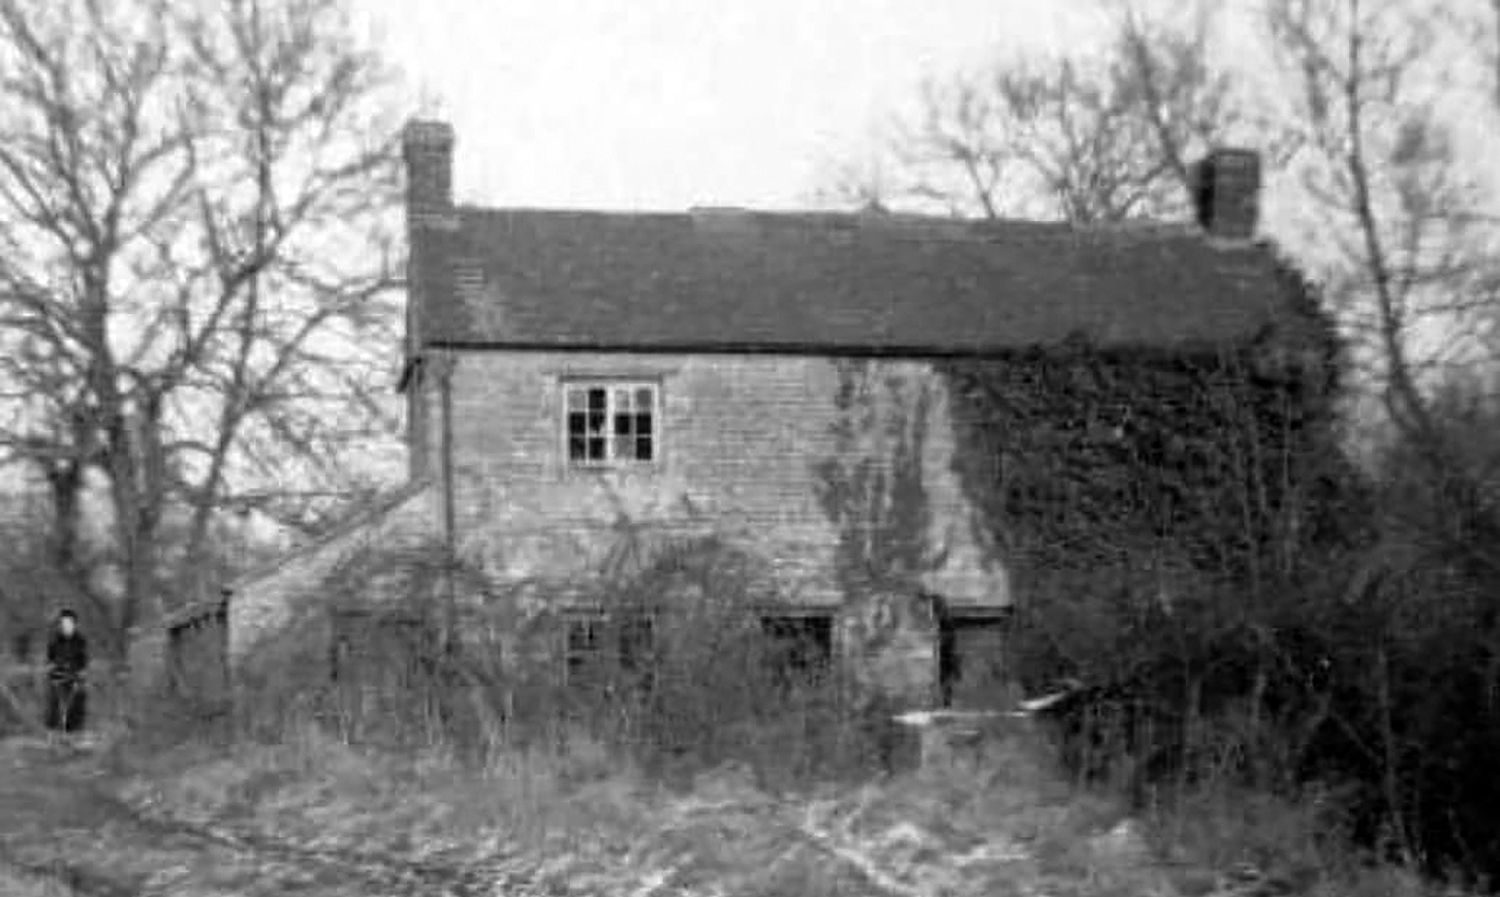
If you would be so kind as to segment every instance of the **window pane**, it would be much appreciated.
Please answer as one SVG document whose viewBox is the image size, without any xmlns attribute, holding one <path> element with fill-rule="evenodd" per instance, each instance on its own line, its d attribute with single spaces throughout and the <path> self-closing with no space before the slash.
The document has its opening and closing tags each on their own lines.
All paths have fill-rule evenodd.
<svg viewBox="0 0 1500 897">
<path fill-rule="evenodd" d="M 591 649 L 597 646 L 598 636 L 597 629 L 594 621 L 571 621 L 568 627 L 568 647 L 573 650 L 584 650 Z"/>
<path fill-rule="evenodd" d="M 653 419 L 657 397 L 656 386 L 636 383 L 594 384 L 575 383 L 565 387 L 565 435 L 568 461 L 576 463 L 651 462 L 655 454 L 655 428 Z"/>
<path fill-rule="evenodd" d="M 565 652 L 568 680 L 585 683 L 589 682 L 598 671 L 599 663 L 600 634 L 597 621 L 587 620 L 575 620 L 568 623 Z"/>
</svg>

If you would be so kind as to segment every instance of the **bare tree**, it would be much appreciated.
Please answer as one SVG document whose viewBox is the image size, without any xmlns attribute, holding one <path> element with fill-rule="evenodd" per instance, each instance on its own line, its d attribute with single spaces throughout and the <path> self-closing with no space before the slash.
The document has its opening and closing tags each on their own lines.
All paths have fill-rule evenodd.
<svg viewBox="0 0 1500 897">
<path fill-rule="evenodd" d="M 1044 59 L 1010 58 L 990 69 L 923 85 L 918 115 L 895 126 L 889 140 L 890 165 L 880 167 L 883 183 L 876 184 L 856 171 L 844 173 L 832 194 L 867 204 L 871 197 L 913 200 L 955 214 L 995 218 L 1013 214 L 1043 215 L 1081 223 L 1178 214 L 1187 207 L 1191 176 L 1190 161 L 1240 123 L 1230 78 L 1209 63 L 1210 14 L 1205 6 L 1182 27 L 1146 20 L 1128 9 L 1118 14 L 1116 35 L 1104 55 Z"/>
<path fill-rule="evenodd" d="M 1268 20 L 1275 49 L 1293 78 L 1295 99 L 1287 123 L 1297 136 L 1302 184 L 1319 215 L 1333 257 L 1328 273 L 1350 334 L 1364 350 L 1370 376 L 1392 421 L 1405 430 L 1436 439 L 1438 424 L 1430 415 L 1427 385 L 1454 366 L 1481 360 L 1490 349 L 1496 270 L 1494 196 L 1462 156 L 1435 100 L 1432 73 L 1447 62 L 1437 56 L 1432 20 L 1402 7 L 1349 0 L 1338 4 L 1272 0 Z"/>
<path fill-rule="evenodd" d="M 163 590 L 188 588 L 218 511 L 269 503 L 341 483 L 357 443 L 380 433 L 384 408 L 374 391 L 393 322 L 386 238 L 394 232 L 394 122 L 383 118 L 388 77 L 379 60 L 355 44 L 338 0 L 238 0 L 192 12 L 163 0 L 129 2 L 0 0 L 0 378 L 6 404 L 0 449 L 45 471 L 53 490 L 59 562 L 75 572 L 79 500 L 94 478 L 107 488 L 119 588 L 106 602 L 121 633 L 155 610 Z M 162 537 L 166 518 L 186 514 L 185 535 L 169 544 Z"/>
<path fill-rule="evenodd" d="M 1473 589 L 1492 592 L 1500 574 L 1500 515 L 1485 454 L 1473 452 L 1474 419 L 1455 405 L 1452 386 L 1493 362 L 1497 235 L 1493 192 L 1460 147 L 1452 121 L 1444 118 L 1443 92 L 1449 90 L 1446 21 L 1432 9 L 1363 1 L 1271 0 L 1266 7 L 1269 36 L 1290 85 L 1286 122 L 1300 147 L 1295 163 L 1321 238 L 1304 247 L 1309 258 L 1326 257 L 1325 278 L 1361 364 L 1363 377 L 1396 432 L 1392 451 L 1401 461 L 1385 471 L 1390 496 L 1383 506 L 1382 535 L 1365 567 L 1387 571 L 1392 553 L 1404 549 L 1410 560 L 1403 575 L 1455 573 Z M 1422 796 L 1411 758 L 1432 746 L 1407 743 L 1393 690 L 1399 683 L 1391 659 L 1406 644 L 1420 638 L 1424 595 L 1399 593 L 1370 639 L 1374 645 L 1362 680 L 1371 717 L 1371 757 L 1380 771 L 1385 810 L 1397 845 L 1410 865 L 1421 855 L 1415 808 Z M 1497 607 L 1482 601 L 1471 617 L 1474 636 L 1494 656 Z"/>
<path fill-rule="evenodd" d="M 1494 98 L 1496 107 L 1500 109 L 1500 0 L 1491 0 L 1490 7 L 1492 13 L 1490 42 L 1491 46 L 1491 66 L 1494 82 Z"/>
<path fill-rule="evenodd" d="M 1490 88 L 1495 109 L 1500 112 L 1500 0 L 1489 0 L 1488 21 L 1481 24 L 1477 31 L 1479 40 L 1486 51 L 1486 60 L 1491 80 Z"/>
</svg>

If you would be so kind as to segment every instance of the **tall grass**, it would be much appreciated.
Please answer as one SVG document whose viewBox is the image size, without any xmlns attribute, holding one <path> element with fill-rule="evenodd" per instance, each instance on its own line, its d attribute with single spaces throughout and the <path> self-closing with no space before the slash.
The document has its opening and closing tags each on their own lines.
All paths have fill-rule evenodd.
<svg viewBox="0 0 1500 897">
<path fill-rule="evenodd" d="M 880 698 L 861 689 L 833 656 L 802 664 L 788 652 L 796 647 L 766 636 L 761 605 L 746 599 L 745 570 L 713 539 L 693 539 L 661 546 L 640 566 L 584 596 L 578 613 L 557 612 L 562 599 L 534 601 L 529 613 L 516 612 L 511 595 L 471 594 L 458 618 L 459 630 L 448 638 L 446 606 L 413 576 L 395 578 L 409 591 L 356 617 L 345 634 L 371 657 L 334 659 L 328 645 L 339 638 L 330 607 L 310 601 L 299 618 L 239 675 L 232 726 L 240 738 L 268 742 L 312 721 L 345 743 L 405 751 L 439 749 L 479 769 L 523 751 L 562 750 L 579 736 L 654 774 L 677 777 L 729 762 L 746 764 L 763 783 L 783 788 L 816 780 L 866 777 L 894 761 L 898 732 Z M 360 580 L 324 583 L 323 595 L 365 592 L 367 579 L 388 574 L 391 564 L 428 562 L 409 552 L 395 559 L 343 566 L 337 575 Z M 568 639 L 586 620 L 593 650 L 569 654 Z M 505 616 L 505 626 L 490 625 L 497 613 Z"/>
<path fill-rule="evenodd" d="M 1420 893 L 1421 887 L 1384 868 L 1385 856 L 1357 849 L 1361 781 L 1309 787 L 1325 779 L 1300 765 L 1340 746 L 1319 741 L 1337 728 L 1320 696 L 1337 694 L 1338 672 L 1303 662 L 1325 657 L 1317 638 L 1301 644 L 1282 626 L 1285 667 L 1266 666 L 1247 627 L 1220 625 L 1217 637 L 1189 642 L 1175 635 L 1210 631 L 1185 613 L 1134 630 L 1135 648 L 1108 687 L 1087 692 L 1041 750 L 991 752 L 978 769 L 917 778 L 887 777 L 903 746 L 888 709 L 833 662 L 797 670 L 765 634 L 755 604 L 711 540 L 671 546 L 590 596 L 596 653 L 587 665 L 570 665 L 565 647 L 570 619 L 544 597 L 521 624 L 492 628 L 483 621 L 484 601 L 467 606 L 457 639 L 448 639 L 443 605 L 422 589 L 377 607 L 359 630 L 379 649 L 375 676 L 350 666 L 331 678 L 329 608 L 313 603 L 237 683 L 235 712 L 214 731 L 236 760 L 226 778 L 254 791 L 256 781 L 276 783 L 272 769 L 326 773 L 362 785 L 391 776 L 451 789 L 456 806 L 476 806 L 459 793 L 481 787 L 505 806 L 506 826 L 523 828 L 533 818 L 538 838 L 589 823 L 571 795 L 590 788 L 626 816 L 640 811 L 633 793 L 658 787 L 699 788 L 705 771 L 742 768 L 758 790 L 807 795 L 828 784 L 882 781 L 908 797 L 936 788 L 969 812 L 979 805 L 1020 818 L 1067 818 L 1049 830 L 1057 874 L 1099 865 L 1094 816 L 1119 818 L 1131 809 L 1150 826 L 1157 862 L 1218 870 L 1248 864 L 1284 881 L 1330 893 L 1357 880 L 1362 893 Z M 184 718 L 155 732 L 203 725 Z M 380 756 L 379 774 L 360 768 Z M 1133 807 L 1117 807 L 1121 794 L 1133 798 Z M 652 637 L 637 637 L 648 620 Z"/>
</svg>

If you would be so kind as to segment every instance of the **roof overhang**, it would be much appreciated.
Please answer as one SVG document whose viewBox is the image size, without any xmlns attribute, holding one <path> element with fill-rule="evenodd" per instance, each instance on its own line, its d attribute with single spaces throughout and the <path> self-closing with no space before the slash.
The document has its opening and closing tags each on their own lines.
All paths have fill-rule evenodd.
<svg viewBox="0 0 1500 897">
<path fill-rule="evenodd" d="M 1157 353 L 1178 356 L 1218 356 L 1226 351 L 1248 347 L 1255 340 L 1256 334 L 1247 332 L 1238 343 L 1224 343 L 1202 340 L 1163 341 L 1150 343 L 1067 341 L 1038 344 L 951 346 L 912 344 L 878 344 L 862 345 L 782 342 L 768 343 L 746 342 L 619 343 L 604 341 L 503 341 L 468 339 L 433 339 L 425 344 L 430 349 L 478 352 L 636 354 L 659 355 L 752 355 L 927 360 L 1001 360 L 1041 352 L 1077 353 L 1083 345 L 1100 352 Z M 408 365 L 408 369 L 421 360 L 415 357 Z"/>
</svg>

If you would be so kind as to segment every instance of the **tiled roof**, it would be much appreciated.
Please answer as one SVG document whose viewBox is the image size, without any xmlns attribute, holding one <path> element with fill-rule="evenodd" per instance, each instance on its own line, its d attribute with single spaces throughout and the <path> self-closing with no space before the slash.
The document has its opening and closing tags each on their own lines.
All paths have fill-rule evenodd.
<svg viewBox="0 0 1500 897">
<path fill-rule="evenodd" d="M 1194 227 L 1163 225 L 1086 228 L 1032 221 L 968 221 L 895 215 L 726 211 L 679 213 L 624 213 L 460 208 L 450 229 L 418 229 L 413 255 L 421 341 L 429 344 L 577 348 L 822 350 L 903 354 L 985 353 L 1050 344 L 1080 335 L 1100 345 L 1170 346 L 1237 342 L 1294 313 L 1270 250 L 1261 244 L 1213 242 Z"/>
</svg>

